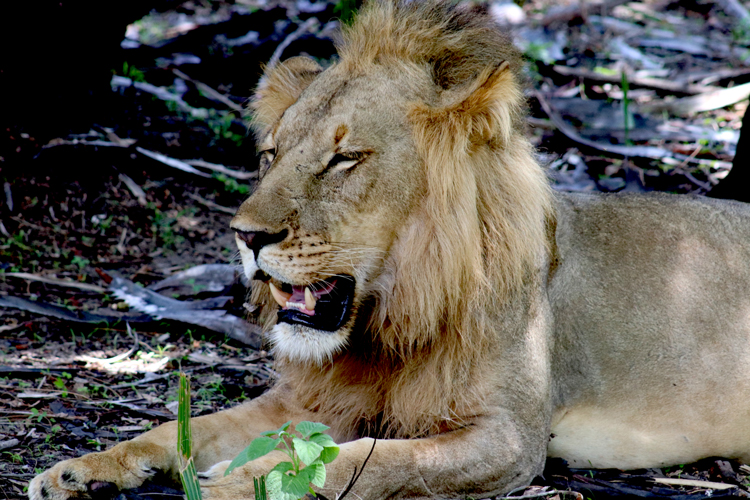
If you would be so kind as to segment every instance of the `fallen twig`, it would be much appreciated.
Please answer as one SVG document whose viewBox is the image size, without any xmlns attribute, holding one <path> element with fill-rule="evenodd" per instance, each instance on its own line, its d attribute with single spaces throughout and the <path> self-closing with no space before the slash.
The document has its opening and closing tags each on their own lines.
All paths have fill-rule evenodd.
<svg viewBox="0 0 750 500">
<path fill-rule="evenodd" d="M 4 191 L 6 199 L 6 205 L 8 209 L 8 211 L 12 212 L 14 207 L 14 204 L 12 195 L 11 186 L 9 182 L 4 182 Z"/>
<path fill-rule="evenodd" d="M 10 440 L 0 441 L 0 451 L 7 449 L 12 448 L 18 445 L 21 442 L 17 439 L 8 439 Z"/>
<path fill-rule="evenodd" d="M 72 311 L 67 308 L 39 301 L 30 301 L 19 297 L 11 296 L 0 296 L 0 307 L 6 307 L 24 310 L 45 316 L 48 316 L 74 322 L 87 323 L 114 323 L 118 321 L 126 320 L 132 322 L 149 322 L 153 320 L 151 316 L 143 314 L 125 313 L 116 313 L 108 311 L 104 314 L 81 311 Z"/>
<path fill-rule="evenodd" d="M 134 148 L 140 153 L 148 157 L 174 168 L 206 178 L 211 178 L 211 176 L 205 173 L 200 171 L 183 161 L 169 157 L 160 153 L 150 151 L 140 147 Z"/>
<path fill-rule="evenodd" d="M 547 486 L 542 487 L 536 486 L 522 486 L 511 491 L 504 496 L 497 497 L 497 500 L 525 500 L 537 498 L 542 498 L 555 496 L 560 494 L 561 492 L 554 488 Z M 578 492 L 577 494 L 582 500 L 582 496 Z M 524 493 L 520 495 L 516 495 L 516 493 Z M 526 493 L 527 489 L 531 492 Z"/>
<path fill-rule="evenodd" d="M 99 293 L 104 293 L 106 290 L 100 286 L 55 278 L 21 272 L 5 272 L 7 273 L 0 274 L 0 276 L 12 277 L 55 285 L 65 287 L 74 288 Z"/>
<path fill-rule="evenodd" d="M 167 373 L 160 375 L 156 375 L 152 372 L 146 372 L 144 378 L 138 381 L 128 382 L 123 383 L 115 385 L 110 387 L 110 389 L 120 389 L 131 388 L 137 386 L 146 385 L 151 383 L 155 381 L 161 380 L 169 377 L 172 373 Z M 115 403 L 120 404 L 124 404 L 123 402 Z"/>
<path fill-rule="evenodd" d="M 267 68 L 273 68 L 279 61 L 285 49 L 293 42 L 312 29 L 312 27 L 318 24 L 317 18 L 311 17 L 285 38 L 277 47 L 267 64 Z"/>
<path fill-rule="evenodd" d="M 231 169 L 223 165 L 211 163 L 198 159 L 193 160 L 185 160 L 186 163 L 192 166 L 204 168 L 224 174 L 231 177 L 244 180 L 257 178 L 257 171 L 249 172 L 245 172 Z"/>
<path fill-rule="evenodd" d="M 134 345 L 129 351 L 109 358 L 100 358 L 83 355 L 79 358 L 87 362 L 108 363 L 115 363 L 126 359 L 136 352 L 140 344 L 139 338 L 136 332 L 131 329 L 130 325 L 126 321 L 127 332 L 129 336 L 134 339 Z"/>
<path fill-rule="evenodd" d="M 76 421 L 87 420 L 90 418 L 89 417 L 83 416 L 77 416 L 69 415 L 65 413 L 47 413 L 44 418 L 53 419 L 72 420 Z M 34 413 L 30 411 L 8 410 L 0 409 L 0 414 L 11 415 L 18 415 L 35 417 L 39 415 L 39 413 Z"/>
<path fill-rule="evenodd" d="M 208 110 L 201 108 L 195 108 L 186 103 L 180 95 L 171 92 L 163 87 L 158 87 L 149 83 L 133 81 L 130 78 L 114 75 L 111 81 L 111 85 L 115 87 L 134 87 L 139 90 L 150 94 L 162 100 L 174 102 L 181 110 L 191 114 L 192 117 L 204 119 L 208 117 Z"/>
<path fill-rule="evenodd" d="M 223 206 L 217 204 L 198 195 L 193 193 L 187 192 L 187 196 L 212 209 L 218 211 L 232 215 L 235 215 L 237 211 L 236 209 Z"/>
<path fill-rule="evenodd" d="M 118 177 L 126 186 L 136 198 L 140 206 L 146 206 L 147 202 L 145 193 L 141 187 L 131 178 L 125 174 L 120 173 Z"/>
<path fill-rule="evenodd" d="M 729 484 L 698 480 L 671 478 L 653 478 L 654 482 L 662 484 L 678 486 L 688 486 L 706 489 L 713 489 L 722 490 L 734 488 L 738 486 Z"/>
<path fill-rule="evenodd" d="M 716 1 L 728 15 L 731 18 L 736 19 L 746 26 L 750 26 L 750 14 L 738 0 L 716 0 Z"/>
<path fill-rule="evenodd" d="M 668 91 L 673 93 L 690 94 L 701 94 L 708 91 L 719 90 L 719 87 L 689 84 L 656 78 L 641 78 L 628 76 L 628 84 L 632 87 L 638 87 L 650 89 Z M 621 84 L 622 78 L 621 74 L 603 74 L 581 68 L 556 65 L 552 69 L 557 73 L 566 76 L 573 76 L 597 82 Z"/>
<path fill-rule="evenodd" d="M 241 114 L 244 112 L 243 108 L 229 99 L 225 96 L 204 83 L 193 79 L 178 69 L 175 68 L 171 70 L 177 77 L 192 83 L 208 98 L 221 103 L 233 110 Z"/>
<path fill-rule="evenodd" d="M 129 146 L 119 143 L 101 140 L 88 140 L 84 138 L 76 138 L 69 140 L 58 138 L 50 140 L 50 141 L 41 148 L 43 149 L 47 149 L 60 146 L 72 145 L 73 146 L 79 145 L 86 146 L 109 147 L 125 148 Z"/>
<path fill-rule="evenodd" d="M 750 82 L 733 87 L 707 92 L 699 95 L 668 101 L 661 101 L 638 105 L 637 110 L 647 112 L 658 112 L 665 111 L 677 115 L 687 115 L 693 113 L 712 110 L 735 104 L 750 97 Z"/>
</svg>

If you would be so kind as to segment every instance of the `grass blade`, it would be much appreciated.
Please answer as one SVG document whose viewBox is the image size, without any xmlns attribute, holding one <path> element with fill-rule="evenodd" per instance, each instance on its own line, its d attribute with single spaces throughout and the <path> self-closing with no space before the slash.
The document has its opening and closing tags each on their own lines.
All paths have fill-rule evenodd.
<svg viewBox="0 0 750 500">
<path fill-rule="evenodd" d="M 192 440 L 190 418 L 190 387 L 188 377 L 183 373 L 181 373 L 179 382 L 178 399 L 178 455 L 180 459 L 180 469 L 179 473 L 182 485 L 186 495 L 187 500 L 201 500 L 202 498 L 200 487 L 195 467 L 192 456 Z"/>
<path fill-rule="evenodd" d="M 258 478 L 254 477 L 253 480 L 254 484 L 255 500 L 267 500 L 266 486 L 265 481 L 265 476 L 261 476 Z"/>
</svg>

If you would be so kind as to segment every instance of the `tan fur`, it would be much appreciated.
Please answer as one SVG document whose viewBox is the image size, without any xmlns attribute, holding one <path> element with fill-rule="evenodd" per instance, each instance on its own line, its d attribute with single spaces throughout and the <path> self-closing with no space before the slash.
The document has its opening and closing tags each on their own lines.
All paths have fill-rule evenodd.
<svg viewBox="0 0 750 500">
<path fill-rule="evenodd" d="M 437 2 L 369 2 L 339 42 L 340 60 L 324 70 L 308 59 L 296 58 L 267 69 L 252 102 L 253 124 L 263 152 L 259 185 L 231 222 L 234 230 L 284 236 L 253 253 L 239 237 L 238 244 L 248 278 L 260 268 L 274 284 L 311 285 L 335 275 L 351 276 L 355 284 L 351 318 L 334 333 L 275 321 L 278 308 L 266 283 L 255 282 L 251 298 L 260 305 L 259 319 L 268 330 L 280 377 L 273 389 L 252 402 L 193 421 L 196 467 L 208 472 L 202 488 L 208 500 L 249 498 L 253 476 L 268 472 L 279 458 L 271 455 L 222 476 L 227 464 L 253 437 L 290 419 L 326 422 L 342 449 L 321 492 L 330 498 L 341 492 L 372 448 L 373 454 L 351 494 L 361 499 L 487 497 L 527 484 L 543 467 L 545 455 L 562 456 L 575 466 L 644 467 L 681 463 L 712 455 L 750 459 L 750 211 L 745 205 L 667 196 L 553 195 L 524 135 L 518 54 L 483 14 Z M 137 485 L 156 468 L 176 474 L 175 426 L 167 424 L 105 452 L 60 463 L 30 484 L 30 500 L 64 500 L 88 495 L 88 485 L 108 481 L 122 488 Z M 343 156 L 357 161 L 330 163 Z"/>
</svg>

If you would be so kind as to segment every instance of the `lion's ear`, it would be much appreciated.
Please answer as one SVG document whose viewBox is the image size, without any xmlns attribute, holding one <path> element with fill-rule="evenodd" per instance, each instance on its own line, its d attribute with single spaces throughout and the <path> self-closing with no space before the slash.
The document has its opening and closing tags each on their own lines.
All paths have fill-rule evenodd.
<svg viewBox="0 0 750 500">
<path fill-rule="evenodd" d="M 484 70 L 470 82 L 442 93 L 440 106 L 419 105 L 413 111 L 412 118 L 417 126 L 423 126 L 430 130 L 430 136 L 453 136 L 453 143 L 468 141 L 465 145 L 486 143 L 492 139 L 499 140 L 501 144 L 507 142 L 522 112 L 524 99 L 520 87 L 508 62 L 504 62 Z"/>
<path fill-rule="evenodd" d="M 297 56 L 266 69 L 257 87 L 249 106 L 252 113 L 251 120 L 251 126 L 258 137 L 268 132 L 269 128 L 279 119 L 286 109 L 292 105 L 323 69 L 318 63 L 308 57 Z"/>
</svg>

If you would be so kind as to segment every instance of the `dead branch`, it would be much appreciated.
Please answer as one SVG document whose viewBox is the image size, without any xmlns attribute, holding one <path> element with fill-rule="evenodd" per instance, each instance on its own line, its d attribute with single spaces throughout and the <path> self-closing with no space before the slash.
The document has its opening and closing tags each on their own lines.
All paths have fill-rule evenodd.
<svg viewBox="0 0 750 500">
<path fill-rule="evenodd" d="M 139 147 L 134 148 L 140 153 L 148 157 L 174 168 L 206 178 L 211 178 L 211 176 L 198 170 L 181 160 L 175 159 L 162 154 L 144 149 L 144 148 Z"/>
<path fill-rule="evenodd" d="M 741 23 L 750 26 L 750 14 L 738 0 L 716 0 L 716 1 L 728 15 L 730 18 L 738 20 Z"/>
<path fill-rule="evenodd" d="M 257 178 L 257 171 L 251 172 L 245 172 L 232 169 L 220 164 L 210 163 L 200 159 L 195 159 L 193 160 L 185 160 L 185 163 L 195 167 L 205 168 L 214 171 L 221 173 L 234 178 L 244 180 Z"/>
<path fill-rule="evenodd" d="M 195 108 L 186 103 L 180 95 L 171 92 L 163 87 L 158 87 L 149 83 L 133 81 L 129 78 L 113 75 L 111 82 L 112 87 L 134 87 L 139 90 L 150 94 L 161 100 L 174 102 L 181 110 L 190 114 L 195 118 L 206 119 L 208 116 L 208 110 L 201 108 Z"/>
<path fill-rule="evenodd" d="M 136 198 L 140 206 L 146 206 L 147 202 L 145 193 L 141 187 L 131 178 L 124 173 L 120 173 L 119 178 L 126 186 Z"/>
<path fill-rule="evenodd" d="M 319 23 L 316 17 L 312 17 L 307 20 L 296 30 L 289 35 L 278 45 L 266 66 L 270 69 L 274 67 L 279 61 L 285 49 L 291 44 Z"/>
<path fill-rule="evenodd" d="M 236 209 L 223 206 L 219 205 L 196 194 L 188 192 L 186 192 L 187 196 L 195 200 L 211 209 L 231 215 L 235 215 L 237 211 Z"/>
<path fill-rule="evenodd" d="M 628 84 L 633 87 L 638 87 L 684 94 L 701 94 L 708 91 L 721 90 L 717 87 L 686 84 L 669 80 L 654 78 L 641 78 L 628 76 Z M 619 74 L 615 75 L 609 75 L 598 73 L 581 68 L 556 65 L 552 68 L 556 73 L 566 76 L 573 76 L 596 82 L 621 84 L 621 77 Z"/>
<path fill-rule="evenodd" d="M 693 113 L 717 109 L 735 104 L 750 97 L 750 83 L 745 83 L 734 87 L 706 92 L 699 95 L 668 101 L 662 101 L 651 103 L 638 105 L 637 110 L 645 112 L 657 112 L 666 111 L 672 114 L 679 115 L 688 115 Z"/>
<path fill-rule="evenodd" d="M 18 297 L 7 295 L 9 296 L 0 296 L 0 307 L 18 309 L 27 311 L 44 316 L 54 317 L 68 321 L 82 323 L 114 323 L 122 320 L 126 320 L 132 322 L 145 322 L 152 321 L 151 317 L 145 314 L 121 313 L 115 313 L 109 310 L 100 310 L 96 312 L 78 311 L 72 311 L 66 308 L 41 301 L 31 301 Z"/>
<path fill-rule="evenodd" d="M 706 481 L 675 478 L 653 478 L 654 482 L 661 484 L 680 486 L 687 486 L 708 489 L 722 490 L 736 488 L 736 486 L 730 484 Z"/>
<path fill-rule="evenodd" d="M 2 275 L 8 277 L 13 277 L 26 280 L 40 282 L 65 287 L 74 288 L 99 293 L 103 293 L 107 290 L 99 286 L 85 283 L 81 283 L 70 280 L 66 280 L 21 272 L 7 272 Z"/>
<path fill-rule="evenodd" d="M 203 95 L 212 100 L 223 104 L 229 108 L 241 114 L 244 112 L 243 107 L 233 102 L 225 96 L 204 83 L 194 80 L 178 69 L 174 68 L 172 71 L 177 77 L 192 83 L 203 93 Z"/>
</svg>

